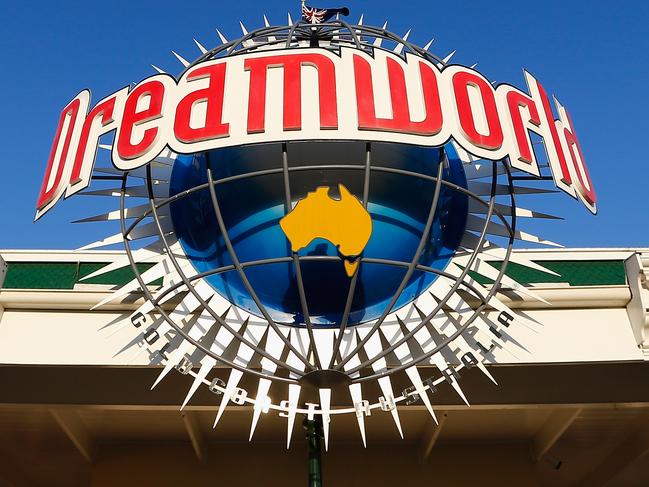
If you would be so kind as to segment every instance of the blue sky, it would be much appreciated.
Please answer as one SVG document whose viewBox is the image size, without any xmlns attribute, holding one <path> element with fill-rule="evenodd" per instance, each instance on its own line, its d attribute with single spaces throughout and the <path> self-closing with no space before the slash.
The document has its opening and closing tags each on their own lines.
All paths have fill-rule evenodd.
<svg viewBox="0 0 649 487">
<path fill-rule="evenodd" d="M 524 2 L 506 0 L 497 2 L 469 1 L 440 2 L 412 0 L 401 2 L 346 0 L 354 23 L 363 12 L 367 23 L 381 25 L 387 18 L 390 29 L 401 35 L 412 28 L 411 40 L 422 45 L 434 37 L 434 51 L 442 56 L 457 48 L 456 62 L 470 65 L 479 61 L 478 69 L 491 79 L 524 87 L 522 68 L 528 68 L 570 110 L 599 196 L 600 215 L 593 217 L 578 203 L 565 195 L 551 196 L 539 208 L 565 216 L 565 222 L 546 222 L 533 227 L 546 238 L 574 247 L 649 247 L 649 163 L 642 148 L 647 139 L 649 64 L 646 59 L 649 48 L 649 5 L 645 2 L 564 1 Z M 102 224 L 73 225 L 69 222 L 105 204 L 82 196 L 65 201 L 40 221 L 33 224 L 34 206 L 61 108 L 83 88 L 91 88 L 94 102 L 124 85 L 152 75 L 151 63 L 175 73 L 180 67 L 170 54 L 171 48 L 191 58 L 198 55 L 192 36 L 211 48 L 218 43 L 214 28 L 219 27 L 229 38 L 239 35 L 238 21 L 242 19 L 249 29 L 261 26 L 264 12 L 273 24 L 285 23 L 287 10 L 299 16 L 299 0 L 266 2 L 256 1 L 222 2 L 209 1 L 13 2 L 0 0 L 0 53 L 0 139 L 3 151 L 0 169 L 0 248 L 75 248 L 106 235 L 111 229 Z"/>
</svg>

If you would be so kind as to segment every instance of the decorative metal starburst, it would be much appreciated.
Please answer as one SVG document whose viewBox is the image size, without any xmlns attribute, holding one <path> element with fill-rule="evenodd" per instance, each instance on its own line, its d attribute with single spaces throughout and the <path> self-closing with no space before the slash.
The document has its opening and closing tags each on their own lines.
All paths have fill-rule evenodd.
<svg viewBox="0 0 649 487">
<path fill-rule="evenodd" d="M 457 376 L 463 368 L 478 367 L 489 381 L 497 382 L 484 364 L 491 360 L 493 348 L 508 350 L 518 348 L 507 331 L 510 325 L 538 327 L 536 323 L 514 313 L 497 297 L 502 285 L 538 300 L 543 300 L 505 274 L 508 262 L 555 274 L 523 256 L 511 254 L 515 240 L 548 245 L 557 245 L 519 230 L 519 220 L 556 217 L 516 206 L 516 196 L 544 194 L 551 190 L 520 186 L 516 171 L 507 162 L 477 159 L 456 145 L 467 180 L 466 188 L 443 179 L 442 166 L 437 176 L 414 173 L 406 175 L 434 183 L 436 196 L 444 186 L 467 196 L 470 204 L 464 237 L 446 269 L 435 269 L 419 263 L 437 207 L 434 197 L 427 224 L 422 232 L 420 246 L 410 261 L 391 261 L 360 256 L 360 263 L 398 267 L 404 271 L 404 281 L 381 316 L 367 323 L 350 324 L 348 306 L 338 327 L 328 329 L 312 325 L 307 311 L 300 326 L 275 322 L 245 277 L 250 268 L 274 262 L 292 263 L 298 270 L 306 257 L 297 254 L 261 262 L 241 262 L 230 244 L 219 204 L 219 186 L 225 182 L 208 171 L 208 184 L 171 195 L 169 184 L 177 155 L 167 150 L 147 167 L 126 173 L 107 167 L 96 167 L 95 176 L 120 176 L 121 186 L 84 192 L 89 195 L 114 197 L 120 208 L 81 221 L 120 221 L 121 232 L 83 247 L 91 249 L 123 243 L 126 254 L 85 279 L 91 278 L 131 264 L 137 277 L 95 307 L 120 300 L 134 292 L 143 291 L 147 301 L 124 322 L 133 329 L 133 340 L 127 347 L 149 351 L 152 363 L 164 364 L 154 387 L 174 369 L 194 379 L 181 407 L 186 407 L 199 387 L 207 387 L 221 398 L 215 417 L 215 427 L 230 404 L 252 406 L 251 440 L 262 415 L 279 413 L 287 419 L 287 448 L 290 442 L 296 416 L 322 417 L 327 446 L 330 421 L 343 414 L 353 414 L 357 419 L 362 441 L 366 444 L 365 417 L 379 411 L 390 412 L 402 437 L 398 406 L 420 400 L 437 421 L 430 397 L 437 388 L 449 384 L 468 405 Z M 230 42 L 217 30 L 221 44 L 210 50 L 195 40 L 201 55 L 193 62 L 173 51 L 185 70 L 201 62 L 258 50 L 318 47 L 336 51 L 345 46 L 369 52 L 390 45 L 396 55 L 414 54 L 444 67 L 456 52 L 444 57 L 430 53 L 432 41 L 422 48 L 408 41 L 410 31 L 401 37 L 387 31 L 387 23 L 380 28 L 363 25 L 363 18 L 354 26 L 337 19 L 316 27 L 289 17 L 288 26 L 271 26 L 264 15 L 265 27 L 250 32 L 241 24 L 243 36 Z M 208 187 L 214 211 L 233 264 L 199 273 L 177 239 L 170 215 L 170 205 Z M 210 275 L 235 271 L 248 286 L 248 292 L 261 311 L 258 316 L 231 303 L 206 281 Z M 411 303 L 395 310 L 396 300 L 414 272 L 437 275 L 430 287 Z M 396 171 L 373 162 L 373 145 L 367 143 L 366 160 L 351 169 L 367 175 L 363 204 L 368 202 L 370 175 Z M 345 387 L 349 397 L 347 406 L 332 406 L 332 390 Z M 290 186 L 289 174 L 294 170 L 284 143 L 284 164 L 276 170 Z M 408 378 L 412 386 L 404 391 L 394 391 L 393 380 L 398 374 Z M 382 396 L 367 397 L 363 386 L 376 381 Z M 317 389 L 318 404 L 304 402 L 304 388 Z M 251 392 L 241 387 L 244 376 L 257 379 L 257 389 Z M 489 308 L 500 313 L 494 322 L 484 312 Z M 287 212 L 295 204 L 287 186 Z M 259 177 L 259 171 L 238 175 L 240 179 Z M 354 295 L 356 277 L 350 283 L 348 303 Z M 138 264 L 154 263 L 148 270 L 140 273 Z M 493 281 L 490 285 L 480 284 L 477 274 Z M 219 379 L 218 370 L 230 370 L 226 380 Z M 164 284 L 156 290 L 150 285 L 161 278 Z M 427 367 L 432 377 L 421 377 L 422 367 Z M 503 263 L 497 268 L 489 264 L 493 259 Z"/>
</svg>

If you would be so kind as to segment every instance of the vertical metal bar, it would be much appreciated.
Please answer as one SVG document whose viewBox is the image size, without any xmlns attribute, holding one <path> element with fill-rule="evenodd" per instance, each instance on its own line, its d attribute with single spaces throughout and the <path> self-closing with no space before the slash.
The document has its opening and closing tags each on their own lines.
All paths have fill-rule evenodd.
<svg viewBox="0 0 649 487">
<path fill-rule="evenodd" d="M 356 29 L 352 28 L 350 24 L 341 20 L 338 20 L 339 23 L 349 31 L 355 43 L 357 48 L 360 50 L 362 49 L 362 44 L 357 34 L 356 33 Z"/>
<path fill-rule="evenodd" d="M 462 284 L 482 250 L 485 243 L 488 226 L 488 222 L 482 230 L 477 247 L 462 272 L 449 291 L 432 312 L 418 325 L 390 348 L 397 347 L 411 339 L 416 333 L 430 322 Z M 411 366 L 416 365 L 429 358 L 460 335 L 478 316 L 481 311 L 487 307 L 484 303 L 464 325 L 461 329 L 445 340 L 433 350 L 419 357 L 408 364 L 397 367 L 381 374 L 375 374 L 358 379 L 354 382 L 361 382 L 374 379 L 388 374 L 397 372 Z M 498 292 L 499 284 L 505 271 L 511 255 L 515 234 L 514 230 L 510 228 L 510 238 L 505 258 L 498 277 L 485 300 L 488 302 Z M 494 207 L 497 194 L 497 162 L 492 161 L 492 188 L 486 221 L 489 222 L 494 212 Z M 384 350 L 372 359 L 367 361 L 347 372 L 349 376 L 386 355 Z M 510 186 L 512 202 L 514 201 L 513 184 L 510 179 Z M 508 178 L 512 174 L 508 172 Z"/>
<path fill-rule="evenodd" d="M 340 370 L 355 354 L 359 352 L 370 339 L 373 334 L 377 331 L 390 313 L 404 289 L 408 284 L 417 267 L 420 258 L 429 240 L 429 237 L 437 210 L 440 195 L 442 186 L 441 182 L 443 177 L 444 163 L 443 163 L 446 158 L 446 153 L 443 147 L 441 147 L 438 162 L 438 171 L 436 185 L 431 206 L 426 224 L 419 243 L 405 276 L 390 301 L 388 305 L 381 316 L 373 326 L 370 331 L 344 359 L 336 366 L 336 370 Z"/>
<path fill-rule="evenodd" d="M 261 301 L 254 290 L 240 262 L 229 237 L 229 233 L 224 221 L 216 193 L 209 156 L 209 152 L 206 153 L 208 181 L 211 199 L 219 228 L 232 261 L 246 289 L 263 316 L 272 328 L 284 343 L 286 347 L 298 357 L 307 367 L 313 369 L 309 363 L 307 358 L 302 356 L 279 329 L 278 325 L 274 321 Z"/>
<path fill-rule="evenodd" d="M 291 47 L 291 44 L 296 30 L 298 26 L 303 21 L 299 20 L 293 24 L 288 32 L 285 49 L 286 48 L 287 49 Z"/>
<path fill-rule="evenodd" d="M 136 279 L 146 298 L 160 314 L 175 330 L 182 337 L 202 352 L 227 366 L 240 371 L 249 373 L 259 378 L 265 378 L 290 383 L 295 383 L 290 379 L 285 379 L 281 377 L 273 376 L 243 367 L 222 357 L 217 356 L 198 341 L 194 339 L 180 327 L 156 301 L 138 270 L 129 242 L 125 216 L 125 195 L 128 173 L 124 173 L 120 196 L 120 226 L 125 250 Z M 147 179 L 149 198 L 153 219 L 156 224 L 160 239 L 170 260 L 179 274 L 183 283 L 199 302 L 210 314 L 216 322 L 227 330 L 240 341 L 275 363 L 280 366 L 286 367 L 290 370 L 297 370 L 269 355 L 265 351 L 260 349 L 231 327 L 226 320 L 220 317 L 196 291 L 178 264 L 160 226 L 156 205 L 154 200 L 150 174 L 150 164 L 147 168 Z M 301 377 L 304 373 L 298 370 L 296 376 Z"/>
<path fill-rule="evenodd" d="M 317 369 L 323 369 L 321 364 L 315 341 L 313 330 L 313 326 L 310 319 L 301 270 L 299 256 L 297 252 L 292 253 L 300 302 L 311 346 L 314 359 L 314 363 Z M 282 143 L 283 170 L 285 194 L 285 201 L 286 215 L 292 210 L 292 201 L 290 181 L 290 175 L 288 165 L 288 154 L 287 143 Z"/>
<path fill-rule="evenodd" d="M 328 368 L 331 369 L 334 367 L 335 361 L 343 339 L 343 335 L 347 327 L 351 311 L 352 304 L 356 289 L 360 268 L 359 268 L 352 278 L 341 323 L 339 329 L 339 333 L 334 345 L 332 357 Z M 371 143 L 366 143 L 366 160 L 364 178 L 363 205 L 366 210 L 368 210 L 371 173 L 371 165 L 372 161 L 371 154 Z"/>
<path fill-rule="evenodd" d="M 308 487 L 322 487 L 322 471 L 321 452 L 323 432 L 322 431 L 322 418 L 318 417 L 317 419 L 311 420 L 305 418 L 303 425 L 306 431 L 306 436 L 308 447 Z"/>
</svg>

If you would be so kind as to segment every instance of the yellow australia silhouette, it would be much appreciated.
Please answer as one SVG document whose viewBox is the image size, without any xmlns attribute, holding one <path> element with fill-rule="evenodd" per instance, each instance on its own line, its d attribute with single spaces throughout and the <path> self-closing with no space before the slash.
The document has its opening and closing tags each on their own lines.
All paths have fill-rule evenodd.
<svg viewBox="0 0 649 487">
<path fill-rule="evenodd" d="M 340 199 L 334 199 L 329 195 L 330 187 L 326 186 L 319 187 L 297 203 L 294 209 L 280 221 L 280 226 L 291 243 L 292 251 L 296 252 L 306 247 L 315 239 L 322 238 L 327 240 L 337 247 L 344 258 L 344 265 L 348 276 L 352 277 L 358 269 L 358 257 L 366 247 L 372 233 L 372 221 L 370 215 L 358 199 L 349 192 L 343 184 L 339 185 Z"/>
</svg>

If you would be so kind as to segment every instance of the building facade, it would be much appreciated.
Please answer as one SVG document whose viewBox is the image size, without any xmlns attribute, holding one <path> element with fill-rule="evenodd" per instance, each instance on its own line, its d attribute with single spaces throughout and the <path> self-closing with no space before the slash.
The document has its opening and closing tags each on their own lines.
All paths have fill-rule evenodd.
<svg viewBox="0 0 649 487">
<path fill-rule="evenodd" d="M 563 249 L 559 250 L 516 250 L 552 271 L 552 275 L 511 263 L 506 273 L 535 293 L 534 299 L 521 290 L 503 288 L 499 296 L 511 309 L 541 324 L 538 329 L 520 329 L 521 354 L 495 350 L 487 366 L 499 385 L 492 384 L 477 370 L 462 371 L 462 383 L 472 406 L 467 407 L 447 384 L 431 396 L 440 424 L 436 425 L 420 402 L 400 408 L 405 440 L 399 437 L 389 414 L 380 412 L 368 417 L 368 448 L 363 448 L 353 416 L 332 419 L 332 439 L 323 460 L 324 484 L 333 486 L 429 484 L 456 486 L 473 485 L 558 486 L 645 486 L 649 481 L 649 249 Z M 89 280 L 82 279 L 123 254 L 114 252 L 17 251 L 0 251 L 0 485 L 93 486 L 138 485 L 304 485 L 307 474 L 307 445 L 298 420 L 290 452 L 285 449 L 286 420 L 272 413 L 262 415 L 254 443 L 248 442 L 251 407 L 229 406 L 226 421 L 211 428 L 220 398 L 203 387 L 182 412 L 179 405 L 192 381 L 178 372 L 150 391 L 161 366 L 151 365 L 151 357 L 127 347 L 130 330 L 124 319 L 142 304 L 142 292 L 133 292 L 97 310 L 91 309 L 134 277 L 129 267 Z M 474 278 L 489 287 L 490 280 L 476 274 Z"/>
</svg>

